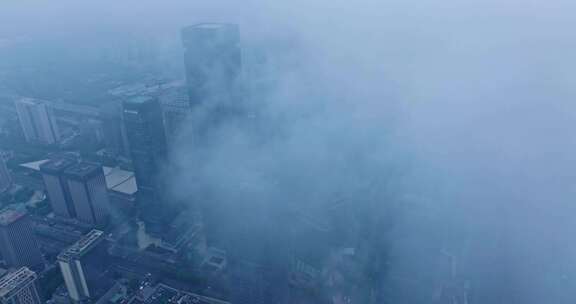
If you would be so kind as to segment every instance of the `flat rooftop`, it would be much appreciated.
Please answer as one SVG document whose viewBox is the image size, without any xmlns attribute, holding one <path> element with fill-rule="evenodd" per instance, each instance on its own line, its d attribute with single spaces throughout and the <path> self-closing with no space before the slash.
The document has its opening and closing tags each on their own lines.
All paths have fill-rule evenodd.
<svg viewBox="0 0 576 304">
<path fill-rule="evenodd" d="M 106 183 L 109 190 L 128 195 L 134 195 L 138 189 L 135 177 L 133 172 L 116 168 L 107 167 L 103 167 Z"/>
<path fill-rule="evenodd" d="M 7 226 L 13 223 L 22 218 L 26 215 L 26 212 L 18 210 L 11 208 L 4 208 L 6 209 L 0 210 L 0 225 L 3 226 Z"/>
<path fill-rule="evenodd" d="M 90 178 L 99 174 L 103 172 L 101 166 L 93 164 L 87 163 L 80 163 L 67 168 L 64 172 L 68 177 L 78 179 L 84 180 Z"/>
<path fill-rule="evenodd" d="M 161 110 L 160 104 L 157 98 L 149 96 L 139 96 L 133 97 L 128 99 L 123 102 L 123 109 L 122 111 L 124 114 L 137 115 L 141 112 L 156 112 L 156 111 L 160 112 Z"/>
<path fill-rule="evenodd" d="M 154 102 L 155 100 L 156 99 L 150 96 L 137 96 L 128 99 L 124 101 L 124 104 L 133 105 L 137 105 L 144 104 L 150 102 Z"/>
<path fill-rule="evenodd" d="M 66 262 L 70 261 L 72 259 L 82 256 L 95 246 L 103 237 L 103 232 L 99 230 L 92 230 L 78 241 L 74 244 L 65 250 L 58 256 L 58 260 Z"/>
<path fill-rule="evenodd" d="M 185 27 L 181 31 L 181 37 L 185 48 L 190 49 L 195 49 L 204 47 L 208 44 L 229 45 L 234 45 L 238 43 L 240 34 L 238 25 L 229 23 L 201 23 Z"/>
<path fill-rule="evenodd" d="M 34 281 L 37 277 L 36 273 L 25 267 L 24 267 L 6 275 L 0 279 L 0 299 L 5 298 L 10 298 L 13 292 L 17 292 L 20 288 L 25 286 L 29 284 Z"/>
<path fill-rule="evenodd" d="M 56 174 L 60 173 L 67 169 L 69 167 L 75 164 L 76 163 L 72 160 L 64 158 L 60 158 L 58 159 L 50 160 L 45 162 L 40 165 L 39 166 L 39 167 L 42 172 L 46 172 Z"/>
<path fill-rule="evenodd" d="M 227 23 L 200 23 L 191 26 L 188 28 L 192 28 L 211 29 L 217 29 L 226 28 L 235 27 L 235 25 Z"/>
<path fill-rule="evenodd" d="M 107 167 L 102 167 L 104 174 L 107 187 L 109 191 L 114 191 L 122 194 L 129 195 L 134 195 L 138 190 L 136 181 L 133 172 L 117 168 Z M 47 159 L 21 164 L 19 166 L 29 169 L 40 171 L 40 167 L 44 164 L 51 161 Z"/>
</svg>

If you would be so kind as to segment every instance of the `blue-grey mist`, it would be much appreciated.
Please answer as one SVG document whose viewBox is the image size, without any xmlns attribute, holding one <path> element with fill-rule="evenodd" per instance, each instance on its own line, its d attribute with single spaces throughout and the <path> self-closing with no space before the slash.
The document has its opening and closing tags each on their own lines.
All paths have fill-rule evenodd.
<svg viewBox="0 0 576 304">
<path fill-rule="evenodd" d="M 171 173 L 173 193 L 184 200 L 194 198 L 204 189 L 215 190 L 212 199 L 229 202 L 257 213 L 263 208 L 307 209 L 338 199 L 361 205 L 369 201 L 374 215 L 391 220 L 389 230 L 381 233 L 389 255 L 384 287 L 395 303 L 430 303 L 444 276 L 454 275 L 467 283 L 476 303 L 573 303 L 576 299 L 576 247 L 572 236 L 576 226 L 576 71 L 576 43 L 574 14 L 576 3 L 565 0 L 445 0 L 354 0 L 145 1 L 5 1 L 0 2 L 0 50 L 34 39 L 65 41 L 79 34 L 96 39 L 125 33 L 169 37 L 165 73 L 181 73 L 182 54 L 177 38 L 179 27 L 203 21 L 232 22 L 241 26 L 247 98 L 243 101 L 254 116 L 251 122 L 225 124 L 217 130 L 209 144 L 197 147 L 190 138 L 193 120 L 180 136 L 179 144 L 174 153 L 178 169 Z M 70 40 L 68 53 L 81 46 Z M 231 214 L 229 221 L 242 220 Z"/>
</svg>

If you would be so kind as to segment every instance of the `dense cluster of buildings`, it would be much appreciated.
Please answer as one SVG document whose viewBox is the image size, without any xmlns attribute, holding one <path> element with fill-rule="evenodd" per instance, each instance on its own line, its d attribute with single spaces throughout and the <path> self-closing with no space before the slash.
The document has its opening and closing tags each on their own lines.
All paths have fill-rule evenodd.
<svg viewBox="0 0 576 304">
<path fill-rule="evenodd" d="M 66 104 L 30 98 L 17 98 L 14 103 L 24 140 L 31 147 L 47 148 L 45 155 L 8 168 L 4 158 L 0 156 L 0 192 L 5 191 L 17 182 L 35 189 L 39 199 L 4 207 L 0 212 L 0 253 L 6 273 L 0 279 L 0 303 L 97 303 L 138 304 L 142 303 L 251 304 L 267 303 L 288 304 L 291 294 L 315 295 L 318 304 L 331 297 L 318 291 L 325 277 L 327 261 L 334 243 L 335 229 L 308 215 L 297 215 L 289 229 L 264 231 L 244 227 L 242 221 L 230 223 L 224 232 L 221 227 L 227 205 L 216 202 L 204 202 L 189 211 L 171 197 L 166 177 L 172 164 L 170 154 L 186 121 L 196 112 L 201 112 L 202 121 L 195 121 L 194 141 L 198 144 L 210 137 L 211 129 L 231 117 L 242 115 L 241 100 L 242 55 L 239 30 L 236 25 L 210 23 L 186 27 L 182 31 L 186 80 L 145 85 L 124 85 L 108 91 L 114 102 L 99 108 Z M 300 242 L 307 239 L 324 241 Z M 290 292 L 295 288 L 303 292 Z"/>
</svg>

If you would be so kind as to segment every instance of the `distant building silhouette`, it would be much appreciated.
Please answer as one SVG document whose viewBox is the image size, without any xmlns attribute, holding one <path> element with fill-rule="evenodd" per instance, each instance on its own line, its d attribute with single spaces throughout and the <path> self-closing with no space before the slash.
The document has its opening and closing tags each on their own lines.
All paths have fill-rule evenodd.
<svg viewBox="0 0 576 304">
<path fill-rule="evenodd" d="M 229 121 L 240 107 L 239 84 L 242 67 L 242 60 L 239 28 L 236 24 L 214 23 L 203 23 L 186 27 L 181 30 L 181 37 L 185 50 L 184 54 L 188 96 L 191 110 L 194 114 L 192 138 L 186 138 L 201 146 L 206 142 L 210 142 L 214 128 L 223 122 Z M 228 209 L 219 202 L 201 203 L 202 214 L 206 239 L 209 246 L 223 248 L 226 237 L 222 227 L 223 214 Z"/>
<path fill-rule="evenodd" d="M 113 154 L 120 155 L 128 155 L 129 150 L 125 132 L 122 122 L 122 109 L 120 105 L 106 105 L 100 109 L 100 118 L 102 122 L 102 127 L 104 135 L 104 143 L 107 151 Z"/>
<path fill-rule="evenodd" d="M 181 32 L 181 36 L 185 50 L 184 56 L 185 60 L 185 68 L 187 83 L 187 89 L 191 106 L 195 107 L 201 104 L 208 107 L 230 106 L 234 101 L 241 70 L 241 59 L 240 36 L 238 26 L 233 24 L 205 23 L 185 27 Z"/>
<path fill-rule="evenodd" d="M 41 304 L 42 302 L 38 291 L 36 285 L 37 276 L 36 273 L 25 267 L 23 267 L 0 278 L 0 303 L 5 304 Z"/>
<path fill-rule="evenodd" d="M 227 266 L 230 279 L 230 301 L 235 304 L 288 303 L 288 284 L 289 250 L 288 245 L 277 238 L 279 233 L 272 227 L 263 230 L 264 223 L 268 223 L 269 215 L 257 207 L 246 211 L 231 202 L 210 201 L 199 203 L 207 246 L 220 249 L 225 252 L 229 262 Z M 184 48 L 185 68 L 190 107 L 194 118 L 194 137 L 195 144 L 202 145 L 210 141 L 214 131 L 220 124 L 229 122 L 240 116 L 243 111 L 241 84 L 242 60 L 239 29 L 237 25 L 217 23 L 204 23 L 182 28 L 181 35 Z"/>
<path fill-rule="evenodd" d="M 15 103 L 18 117 L 26 140 L 31 143 L 50 144 L 54 144 L 58 142 L 60 138 L 59 130 L 54 116 L 52 107 L 46 103 L 36 99 L 28 98 L 24 98 L 16 101 Z"/>
<path fill-rule="evenodd" d="M 6 208 L 0 211 L 0 253 L 9 267 L 20 267 L 24 266 L 36 268 L 41 268 L 43 264 L 43 258 L 41 253 L 29 219 L 25 211 L 22 211 L 11 208 Z"/>
</svg>

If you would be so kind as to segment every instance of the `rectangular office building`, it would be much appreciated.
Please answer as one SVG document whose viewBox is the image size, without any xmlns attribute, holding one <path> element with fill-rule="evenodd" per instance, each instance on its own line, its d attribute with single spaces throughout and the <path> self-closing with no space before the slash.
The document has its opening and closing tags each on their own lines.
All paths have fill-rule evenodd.
<svg viewBox="0 0 576 304">
<path fill-rule="evenodd" d="M 66 158 L 61 158 L 49 161 L 41 165 L 40 169 L 47 194 L 51 204 L 54 214 L 66 218 L 73 218 L 76 216 L 74 206 L 71 200 L 69 189 L 64 174 L 65 170 L 74 165 L 77 162 Z"/>
<path fill-rule="evenodd" d="M 102 167 L 98 165 L 87 163 L 80 163 L 68 168 L 64 173 L 72 202 L 76 213 L 77 219 L 83 222 L 94 225 L 103 225 L 107 222 L 109 211 L 109 200 L 105 177 Z"/>
<path fill-rule="evenodd" d="M 236 101 L 238 92 L 238 83 L 240 76 L 242 63 L 240 43 L 240 34 L 238 26 L 234 24 L 214 23 L 203 23 L 182 28 L 181 35 L 184 48 L 185 70 L 190 106 L 195 107 L 201 105 L 210 107 L 229 106 Z"/>
<path fill-rule="evenodd" d="M 64 280 L 67 290 L 72 301 L 76 303 L 97 299 L 105 293 L 113 284 L 113 280 L 108 278 L 106 268 L 109 264 L 103 232 L 98 230 L 92 230 L 73 245 L 61 253 L 57 258 Z"/>
<path fill-rule="evenodd" d="M 55 144 L 60 140 L 60 136 L 57 124 L 54 116 L 52 107 L 47 103 L 36 99 L 28 98 L 22 98 L 15 102 L 18 117 L 26 140 L 31 143 L 50 144 Z"/>
<path fill-rule="evenodd" d="M 0 304 L 42 304 L 39 293 L 36 287 L 36 283 L 37 277 L 36 273 L 25 267 L 8 274 L 1 278 L 0 279 Z"/>
<path fill-rule="evenodd" d="M 9 267 L 20 267 L 24 266 L 41 268 L 43 264 L 43 257 L 39 248 L 30 220 L 25 212 L 11 208 L 6 208 L 0 211 L 0 253 Z"/>
</svg>

